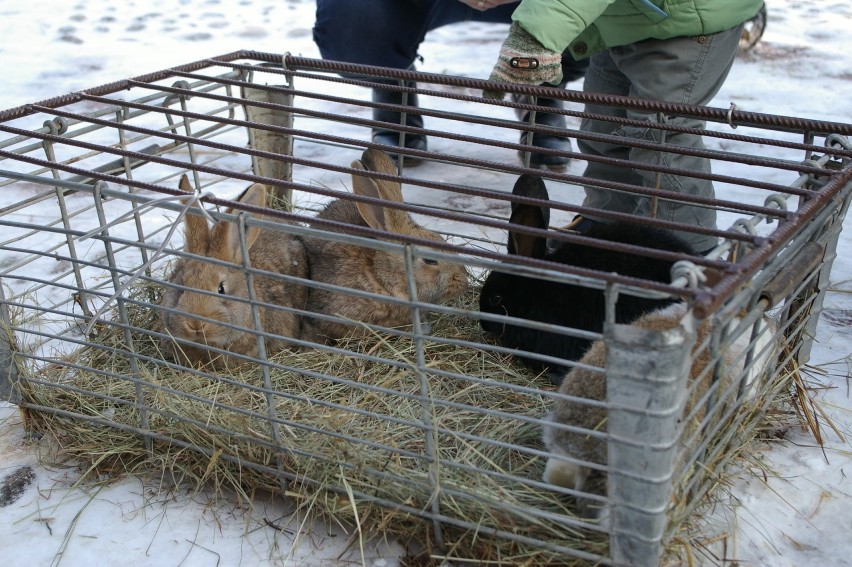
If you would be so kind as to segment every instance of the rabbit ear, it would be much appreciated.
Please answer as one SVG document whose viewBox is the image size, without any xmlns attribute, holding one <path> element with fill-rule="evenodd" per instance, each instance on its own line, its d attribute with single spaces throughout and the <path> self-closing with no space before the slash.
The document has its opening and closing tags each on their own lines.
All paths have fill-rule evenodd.
<svg viewBox="0 0 852 567">
<path fill-rule="evenodd" d="M 396 233 L 405 233 L 407 228 L 411 223 L 410 219 L 404 211 L 389 208 L 378 205 L 358 202 L 356 206 L 361 216 L 370 227 Z M 377 198 L 387 201 L 403 203 L 403 198 L 401 188 L 399 183 L 391 181 L 379 180 L 353 175 L 352 180 L 354 193 L 359 195 Z M 368 149 L 362 154 L 362 160 L 352 162 L 351 167 L 357 169 L 396 175 L 396 168 L 392 161 L 385 153 L 378 150 Z"/>
<path fill-rule="evenodd" d="M 511 216 L 509 220 L 511 224 L 546 230 L 549 226 L 549 207 L 513 203 Z M 543 258 L 546 252 L 546 238 L 519 233 L 510 229 L 507 247 L 508 253 L 533 258 Z M 513 195 L 528 197 L 548 201 L 549 197 L 545 184 L 540 177 L 524 174 L 517 181 L 513 189 Z"/>
<path fill-rule="evenodd" d="M 242 256 L 240 240 L 239 226 L 237 222 L 220 222 L 213 228 L 214 255 L 218 258 L 240 264 Z M 264 207 L 266 203 L 267 189 L 264 184 L 254 183 L 237 199 L 241 203 L 259 207 Z M 246 226 L 246 245 L 250 250 L 259 235 L 260 229 L 255 226 Z M 230 207 L 226 212 L 232 214 L 240 212 Z"/>
<path fill-rule="evenodd" d="M 208 250 L 210 239 L 210 231 L 206 219 L 200 215 L 187 214 L 184 216 L 185 230 L 185 234 L 184 238 L 186 251 L 198 255 L 205 255 Z M 189 193 L 195 192 L 186 174 L 184 174 L 179 181 L 179 189 Z M 192 206 L 201 208 L 197 201 Z"/>
</svg>

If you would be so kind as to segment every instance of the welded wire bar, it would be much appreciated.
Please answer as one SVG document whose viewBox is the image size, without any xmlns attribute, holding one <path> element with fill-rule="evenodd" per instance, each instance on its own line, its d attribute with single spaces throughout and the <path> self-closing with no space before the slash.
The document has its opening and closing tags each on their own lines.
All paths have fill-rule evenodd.
<svg viewBox="0 0 852 567">
<path fill-rule="evenodd" d="M 600 187 L 676 199 L 682 202 L 713 206 L 723 210 L 762 213 L 774 217 L 779 216 L 775 210 L 767 208 L 756 208 L 751 205 L 652 189 L 617 183 L 599 182 Z M 377 144 L 302 130 L 271 126 L 242 120 L 230 119 L 228 123 L 238 126 L 277 132 L 347 145 L 355 144 L 383 149 L 388 147 Z M 445 162 L 478 167 L 489 167 L 515 173 L 530 173 L 538 170 L 503 165 L 498 162 L 471 159 L 452 155 L 432 152 L 427 155 Z M 748 186 L 804 196 L 809 193 L 785 186 L 756 182 L 747 179 L 708 174 L 705 178 L 717 181 L 732 182 Z M 316 162 L 289 156 L 270 155 L 250 149 L 219 145 L 207 140 L 206 146 L 229 151 L 237 151 L 259 157 L 267 157 L 294 164 L 317 166 Z M 170 135 L 162 131 L 158 133 L 148 128 L 128 126 L 129 130 L 171 139 L 176 143 L 199 141 L 189 136 L 182 136 L 174 132 Z M 565 174 L 552 173 L 547 176 L 552 179 L 576 183 L 584 182 L 584 178 Z M 433 188 L 461 192 L 469 192 L 467 188 L 437 183 L 418 182 Z M 454 139 L 471 143 L 501 144 L 487 139 L 459 136 Z M 694 172 L 661 167 L 663 171 L 676 174 L 695 176 Z M 587 209 L 554 203 L 555 207 L 574 212 L 583 212 Z M 688 225 L 660 222 L 660 226 L 667 226 L 681 230 L 688 229 Z M 626 216 L 601 211 L 605 218 L 622 219 Z M 185 116 L 199 120 L 205 119 L 205 115 L 185 112 Z M 516 150 L 524 146 L 506 142 L 501 146 Z M 503 198 L 512 202 L 518 202 L 518 197 L 508 195 Z M 825 169 L 813 168 L 810 173 L 822 173 Z M 791 168 L 802 169 L 802 164 L 791 164 Z M 502 198 L 492 191 L 487 194 L 496 198 Z M 98 123 L 107 126 L 111 122 L 103 120 Z M 381 177 L 381 173 L 367 172 L 373 176 Z M 62 111 L 52 111 L 63 116 Z M 259 101 L 251 104 L 260 106 Z M 333 114 L 325 118 L 334 118 Z M 613 165 L 624 165 L 620 162 Z M 364 124 L 372 124 L 371 120 Z M 8 129 L 1 125 L 0 129 Z"/>
<path fill-rule="evenodd" d="M 421 509 L 378 497 L 374 495 L 358 491 L 353 491 L 362 501 L 396 509 L 409 514 L 431 520 L 435 520 L 465 529 L 475 529 L 484 535 L 491 535 L 512 541 L 517 541 L 539 546 L 572 557 L 594 561 L 602 565 L 612 565 L 611 561 L 596 554 L 589 553 L 567 546 L 538 541 L 513 532 L 479 525 L 464 521 L 452 516 L 441 516 L 435 517 L 430 513 Z M 29 405 L 33 411 L 41 411 L 76 420 L 90 421 L 99 425 L 118 429 L 142 435 L 147 433 L 137 428 L 120 423 L 35 404 Z M 215 454 L 212 449 L 196 446 L 179 439 L 172 438 L 155 432 L 148 432 L 153 439 L 168 442 L 182 448 L 200 452 L 212 458 Z M 248 469 L 271 474 L 277 474 L 276 468 L 249 461 L 241 461 L 232 455 L 222 454 L 215 457 L 240 465 Z M 346 494 L 342 488 L 321 486 L 322 490 L 330 490 L 342 495 Z M 307 478 L 296 478 L 289 474 L 291 480 L 296 480 L 309 484 L 316 484 Z"/>
<path fill-rule="evenodd" d="M 250 417 L 263 417 L 262 414 L 253 413 L 240 408 L 194 396 L 188 393 L 172 389 L 161 385 L 143 382 L 144 386 L 148 389 L 166 394 L 183 397 L 188 397 L 200 402 L 209 403 L 219 411 L 234 411 Z M 368 446 L 405 454 L 397 448 L 373 444 L 363 440 L 309 427 L 294 421 L 284 420 L 278 420 L 281 424 L 290 427 L 318 433 L 333 435 L 345 440 L 363 443 Z M 442 460 L 439 462 L 444 466 L 469 470 L 504 480 L 521 481 L 535 486 L 541 484 L 521 478 L 488 471 L 480 471 L 469 466 L 451 461 Z M 173 419 L 177 419 L 226 434 L 232 434 L 226 430 L 222 430 L 211 424 L 196 421 L 176 415 L 167 413 L 155 408 L 151 408 L 152 412 Z M 280 449 L 281 445 L 268 441 L 246 437 L 246 439 L 260 444 L 272 450 Z M 122 405 L 130 403 L 126 400 L 96 393 L 96 397 Z M 374 474 L 389 481 L 405 481 L 405 479 L 398 478 L 379 471 L 373 471 Z M 87 393 L 69 385 L 59 385 L 60 388 L 81 393 Z M 299 451 L 297 447 L 290 451 L 303 456 L 313 458 L 318 456 Z M 471 437 L 471 441 L 486 441 L 500 443 L 496 440 Z M 456 491 L 450 491 L 455 498 L 466 496 Z M 524 514 L 538 515 L 538 511 L 532 510 L 528 511 L 524 510 Z M 105 376 L 121 377 L 104 371 Z M 457 434 L 452 431 L 443 431 L 443 433 Z M 542 517 L 546 517 L 548 512 L 542 512 Z M 313 403 L 320 403 L 316 400 L 307 400 Z M 238 434 L 233 434 L 237 437 L 245 437 Z M 49 385 L 36 380 L 40 384 Z M 86 368 L 77 367 L 82 371 Z M 418 456 L 416 453 L 408 456 Z M 216 378 L 210 375 L 211 380 Z"/>
<path fill-rule="evenodd" d="M 149 429 L 148 416 L 148 407 L 146 403 L 144 391 L 140 383 L 140 369 L 138 365 L 138 360 L 135 355 L 133 338 L 128 328 L 124 330 L 124 339 L 127 345 L 132 376 L 136 385 L 136 408 L 139 412 L 139 428 L 144 431 Z M 102 233 L 105 237 L 103 241 L 112 279 L 113 288 L 117 290 L 121 287 L 116 268 L 115 256 L 108 236 L 110 231 L 106 228 L 107 220 L 102 206 L 101 193 L 104 183 L 95 183 L 94 194 L 97 214 L 102 228 Z M 116 301 L 121 322 L 129 327 L 129 320 L 123 297 L 119 296 Z M 153 440 L 146 436 L 145 440 L 146 448 L 150 453 L 153 449 Z"/>
<path fill-rule="evenodd" d="M 512 258 L 512 263 L 532 267 L 545 267 L 551 271 L 596 278 L 601 278 L 628 286 L 637 286 L 641 288 L 685 295 L 693 293 L 691 290 L 643 280 L 588 270 L 582 268 L 527 258 Z M 372 235 L 381 236 L 387 240 L 398 240 L 450 251 L 460 251 L 459 247 L 421 238 L 382 233 L 369 228 L 344 225 L 324 219 L 313 219 L 312 223 L 318 225 L 339 226 L 354 234 Z M 565 236 L 559 235 L 558 238 L 573 239 L 591 244 L 597 247 L 626 251 L 639 250 L 652 256 L 665 257 L 672 254 L 662 251 L 639 247 L 635 248 L 630 244 L 620 244 L 603 241 L 593 241 L 582 236 Z M 171 194 L 183 194 L 179 191 L 167 189 L 155 185 L 103 175 L 98 175 L 103 180 L 110 180 L 138 187 Z M 206 202 L 231 205 L 249 211 L 262 212 L 248 205 L 236 204 L 230 201 L 207 197 Z M 278 211 L 262 210 L 265 215 L 282 217 L 286 220 L 302 220 L 301 216 Z M 504 255 L 478 250 L 464 250 L 468 254 L 474 254 L 483 258 L 504 259 Z M 186 163 L 160 158 L 151 158 L 151 161 L 179 167 L 186 167 Z M 715 263 L 687 255 L 675 254 L 679 258 L 690 259 L 698 263 L 706 263 L 712 267 Z M 223 174 L 228 174 L 222 170 L 196 165 L 194 170 Z M 263 181 L 268 179 L 235 173 L 231 173 L 231 177 Z M 422 207 L 402 205 L 398 208 L 420 212 L 429 212 Z M 499 228 L 509 226 L 503 223 L 480 221 L 480 224 L 492 224 Z M 75 172 L 77 168 L 56 164 L 56 168 Z M 21 160 L 36 162 L 41 160 L 19 156 Z M 359 200 L 372 201 L 370 197 L 354 197 Z M 323 190 L 312 189 L 316 193 L 328 193 Z M 346 171 L 356 171 L 349 168 L 339 168 Z M 454 218 L 458 216 L 448 214 L 443 216 Z"/>
<path fill-rule="evenodd" d="M 604 105 L 620 105 L 626 108 L 635 108 L 650 112 L 691 115 L 710 121 L 741 126 L 759 126 L 795 132 L 834 133 L 846 136 L 852 135 L 852 125 L 840 123 L 746 112 L 740 109 L 723 109 L 693 106 L 571 91 L 563 89 L 506 84 L 500 84 L 505 92 L 541 96 L 571 101 Z M 292 74 L 292 70 L 300 67 L 346 74 L 373 76 L 413 82 L 422 81 L 451 86 L 480 90 L 493 87 L 491 83 L 481 80 L 403 70 L 365 66 L 286 55 L 283 59 L 286 74 Z M 121 81 L 106 84 L 86 90 L 88 94 L 103 95 L 112 94 L 129 88 L 131 81 L 148 84 L 166 79 L 180 72 L 194 72 L 218 64 L 226 64 L 236 60 L 245 59 L 278 64 L 283 60 L 279 54 L 242 50 L 205 59 Z M 0 122 L 32 114 L 31 104 L 0 111 Z M 78 101 L 80 94 L 74 93 L 38 102 L 38 104 L 51 107 L 64 106 Z M 482 97 L 470 97 L 474 101 L 483 102 Z"/>
<path fill-rule="evenodd" d="M 486 102 L 491 105 L 507 107 L 513 109 L 549 112 L 576 118 L 600 119 L 623 125 L 645 127 L 646 122 L 569 110 L 518 103 L 513 99 L 506 101 L 494 101 L 450 92 L 382 83 L 382 89 L 426 95 L 461 101 Z M 700 134 L 707 137 L 809 151 L 825 151 L 824 147 L 813 144 L 723 132 L 697 129 L 665 124 L 655 126 L 666 131 Z M 272 68 L 265 68 L 266 73 L 283 73 L 287 78 L 298 77 L 370 88 L 377 87 L 374 81 L 343 78 L 333 76 L 287 72 Z M 350 104 L 354 101 L 320 92 L 296 91 L 300 95 L 308 98 Z M 499 124 L 505 128 L 522 129 L 517 123 L 502 120 L 498 122 L 478 116 L 465 115 L 464 118 L 478 124 Z M 421 116 L 450 117 L 459 115 L 432 109 L 408 107 L 408 112 L 415 112 Z M 367 101 L 358 101 L 359 106 L 394 111 L 402 110 L 401 105 L 397 105 Z M 211 77 L 194 73 L 176 72 L 177 75 L 211 81 Z M 833 148 L 830 152 L 837 152 L 838 156 L 852 157 L 852 153 L 847 149 Z M 251 69 L 252 65 L 221 63 L 235 69 Z M 742 154 L 735 157 L 747 160 L 755 160 L 753 156 Z M 394 128 L 402 130 L 408 128 L 401 124 L 394 124 Z M 348 121 L 349 117 L 341 117 L 337 119 Z M 585 135 L 578 132 L 572 131 L 573 135 Z M 437 135 L 447 135 L 438 131 Z M 727 153 L 729 159 L 734 154 Z M 541 129 L 536 131 L 554 131 Z"/>
<path fill-rule="evenodd" d="M 802 164 L 789 164 L 789 168 L 793 168 L 797 167 L 801 168 Z M 173 89 L 174 93 L 180 93 L 186 89 Z M 750 180 L 739 179 L 738 181 L 741 182 L 750 183 Z M 688 172 L 673 170 L 674 172 L 683 174 Z M 774 189 L 779 190 L 783 190 L 784 188 L 776 186 L 775 185 Z M 255 124 L 253 127 L 257 128 L 261 128 L 264 126 Z M 719 157 L 718 153 L 714 154 L 707 154 L 711 156 Z M 226 100 L 228 99 L 224 97 L 219 97 L 219 99 Z M 730 154 L 726 154 L 729 160 L 731 158 Z M 759 162 L 750 161 L 750 163 L 754 164 Z M 89 97 L 89 99 L 95 99 L 95 97 Z M 304 112 L 309 112 L 311 111 L 302 110 Z M 692 175 L 695 175 L 693 171 Z M 510 145 L 509 147 L 514 147 Z M 300 110 L 302 109 L 295 109 Z M 642 188 L 635 188 L 638 189 Z"/>
<path fill-rule="evenodd" d="M 688 150 L 679 146 L 671 146 L 654 143 L 631 140 L 629 145 L 640 148 L 668 150 L 686 154 L 730 161 L 750 165 L 759 165 L 800 171 L 804 164 L 710 150 Z M 399 124 L 392 127 L 396 131 L 417 133 L 465 142 L 523 151 L 525 145 Z M 486 160 L 465 158 L 461 156 L 447 155 L 407 148 L 396 148 L 405 155 L 463 164 L 485 168 L 507 168 L 506 164 Z M 732 179 L 717 174 L 697 172 L 658 165 L 652 170 L 718 181 L 733 181 L 758 188 L 766 188 L 781 191 L 790 190 L 789 188 L 743 178 Z M 477 124 L 522 129 L 516 122 L 463 115 L 442 111 L 430 111 L 419 109 L 419 114 Z M 351 124 L 375 127 L 380 124 L 373 120 L 341 115 L 300 107 L 291 107 L 286 111 L 317 118 L 340 121 Z M 297 135 L 307 138 L 348 145 L 359 142 L 344 138 L 329 136 L 318 132 L 296 131 Z M 626 165 L 623 160 L 598 157 L 591 157 L 576 153 L 542 149 L 542 153 L 580 157 L 614 165 Z M 593 135 L 572 131 L 572 137 L 601 141 L 617 141 L 624 144 L 624 139 L 608 135 Z M 546 126 L 525 126 L 530 130 L 541 134 L 564 135 L 566 131 Z M 548 178 L 575 182 L 584 178 L 553 172 L 545 172 Z M 603 187 L 641 192 L 644 188 L 597 181 Z M 382 105 L 382 109 L 400 112 L 410 108 L 403 105 Z M 249 105 L 275 109 L 275 104 L 252 100 Z M 214 100 L 229 101 L 228 97 L 208 93 L 205 97 Z M 798 144 L 798 149 L 827 149 L 822 146 Z M 181 93 L 186 89 L 162 87 L 165 92 Z M 705 130 L 687 129 L 688 133 L 705 134 Z M 515 169 L 519 172 L 538 171 L 527 167 Z M 677 195 L 681 198 L 701 200 L 694 196 Z M 265 125 L 255 124 L 254 128 L 269 129 Z M 102 100 L 96 97 L 86 96 L 87 100 Z M 305 94 L 297 90 L 295 94 Z"/>
<path fill-rule="evenodd" d="M 804 131 L 830 133 L 835 133 L 847 136 L 852 135 L 852 125 L 825 121 L 817 121 L 748 112 L 738 109 L 722 109 L 687 105 L 619 96 L 580 92 L 559 88 L 500 83 L 500 90 L 509 93 L 540 96 L 576 102 L 636 109 L 648 112 L 661 112 L 667 114 L 690 115 L 710 121 L 734 124 L 741 126 L 766 126 L 778 129 L 789 129 L 795 132 Z M 379 68 L 362 65 L 306 58 L 289 55 L 283 60 L 286 67 L 291 70 L 299 67 L 333 72 L 342 74 L 375 76 L 415 82 L 419 80 L 441 84 L 481 90 L 495 87 L 490 81 L 386 68 Z M 269 55 L 256 52 L 243 52 L 247 57 L 268 59 Z M 216 59 L 229 60 L 228 56 Z"/>
<path fill-rule="evenodd" d="M 757 144 L 800 149 L 808 151 L 826 151 L 824 146 L 790 142 L 779 140 L 731 134 L 688 128 L 665 125 L 656 125 L 660 129 Z M 504 128 L 521 128 L 518 124 L 510 121 L 489 119 L 468 115 L 462 115 L 436 110 L 419 109 L 397 105 L 384 104 L 365 101 L 358 105 L 386 110 L 416 112 L 421 115 L 457 119 L 478 124 L 498 125 Z M 777 160 L 767 160 L 744 154 L 720 153 L 709 151 L 690 154 L 720 157 L 729 160 L 735 159 L 752 165 L 767 164 L 793 169 L 802 164 L 787 163 Z M 573 113 L 569 111 L 523 104 L 512 104 L 511 108 L 560 113 L 569 116 L 578 116 L 608 120 L 615 120 L 620 124 L 644 127 L 646 123 L 640 121 L 621 119 L 584 113 Z M 306 115 L 357 124 L 376 126 L 376 122 L 343 116 L 337 116 L 301 108 L 297 110 Z M 382 84 L 381 88 L 406 92 L 413 90 L 422 94 L 448 98 L 466 98 L 441 91 L 433 91 L 403 87 L 395 88 L 391 85 Z M 294 91 L 298 96 L 350 104 L 352 100 L 305 91 Z M 333 80 L 350 84 L 371 87 L 377 87 L 376 83 L 365 81 L 334 79 L 324 76 L 311 76 L 325 81 Z M 451 137 L 449 133 L 417 128 L 416 131 L 439 137 Z M 852 152 L 838 148 L 828 148 L 829 152 L 848 157 L 852 156 Z M 436 155 L 425 152 L 421 154 L 405 149 L 403 153 L 420 156 L 429 159 L 436 159 Z M 607 140 L 608 136 L 595 138 L 583 133 L 572 131 L 574 137 Z M 564 133 L 551 128 L 541 127 L 534 130 L 543 133 L 547 132 L 557 135 Z M 415 131 L 415 128 L 399 124 L 392 127 L 401 131 Z M 212 80 L 211 77 L 193 74 L 183 74 L 187 77 Z M 560 178 L 558 174 L 544 172 L 549 178 Z M 487 142 L 500 147 L 516 147 L 509 145 Z M 689 172 L 690 175 L 705 177 L 696 172 Z M 471 166 L 478 167 L 482 165 L 472 161 Z M 274 92 L 276 87 L 264 87 Z M 678 151 L 691 151 L 678 147 Z M 752 179 L 739 181 L 749 183 Z M 622 163 L 617 160 L 611 163 L 617 164 Z M 568 151 L 565 155 L 575 155 Z"/>
</svg>

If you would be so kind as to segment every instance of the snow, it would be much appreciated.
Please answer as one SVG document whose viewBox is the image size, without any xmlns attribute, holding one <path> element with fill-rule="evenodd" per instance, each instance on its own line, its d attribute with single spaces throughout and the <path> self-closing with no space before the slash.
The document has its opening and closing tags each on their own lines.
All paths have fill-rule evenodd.
<svg viewBox="0 0 852 567">
<path fill-rule="evenodd" d="M 360 564 L 392 567 L 405 553 L 399 545 L 377 543 L 363 548 L 340 529 L 317 522 L 310 514 L 290 509 L 283 500 L 258 497 L 251 508 L 176 489 L 160 492 L 132 477 L 101 485 L 74 485 L 81 473 L 71 464 L 41 460 L 40 444 L 25 437 L 16 408 L 4 403 L 0 408 L 0 478 L 27 464 L 33 467 L 36 477 L 18 500 L 1 508 L 0 546 L 4 565 L 81 565 L 132 561 L 136 565 L 225 565 L 246 564 L 323 565 Z M 0 68 L 6 78 L 0 93 L 0 110 L 240 49 L 319 56 L 311 37 L 314 3 L 309 1 L 215 0 L 169 0 L 113 2 L 105 0 L 45 0 L 0 3 Z M 852 308 L 852 218 L 847 216 L 811 360 L 812 393 L 838 430 L 823 425 L 824 447 L 817 446 L 809 433 L 795 429 L 758 455 L 770 467 L 770 476 L 742 474 L 731 486 L 732 506 L 717 508 L 715 522 L 731 536 L 714 548 L 717 553 L 696 558 L 706 566 L 736 560 L 741 564 L 775 566 L 852 565 L 852 517 L 846 508 L 852 501 L 846 471 L 852 472 L 852 452 L 848 442 L 852 413 L 849 385 Z M 731 101 L 748 111 L 847 122 L 852 114 L 852 54 L 848 47 L 852 7 L 836 0 L 768 0 L 768 31 L 755 51 L 741 56 L 712 106 L 727 107 Z M 426 37 L 421 70 L 485 78 L 499 47 L 505 27 L 471 23 L 440 29 Z"/>
</svg>

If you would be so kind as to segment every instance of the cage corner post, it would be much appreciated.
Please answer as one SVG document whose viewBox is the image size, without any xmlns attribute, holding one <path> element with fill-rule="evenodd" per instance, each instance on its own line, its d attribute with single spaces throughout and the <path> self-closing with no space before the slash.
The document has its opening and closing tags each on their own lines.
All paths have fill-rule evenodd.
<svg viewBox="0 0 852 567">
<path fill-rule="evenodd" d="M 822 258 L 822 265 L 819 269 L 819 273 L 814 282 L 794 299 L 794 305 L 790 312 L 795 312 L 798 306 L 807 303 L 809 294 L 815 294 L 811 309 L 812 314 L 807 317 L 803 331 L 798 338 L 799 346 L 796 358 L 799 365 L 804 365 L 809 361 L 819 319 L 819 315 L 822 311 L 827 291 L 830 285 L 830 276 L 837 254 L 841 231 L 852 199 L 852 160 L 846 162 L 846 171 L 842 179 L 838 180 L 842 187 L 835 201 L 834 213 L 817 239 L 824 247 Z M 845 140 L 844 148 L 852 147 L 849 142 Z"/>
<path fill-rule="evenodd" d="M 22 398 L 20 387 L 20 375 L 14 355 L 13 345 L 15 340 L 5 295 L 0 281 L 0 401 L 7 402 L 17 406 L 21 406 Z"/>
<path fill-rule="evenodd" d="M 247 102 L 243 103 L 247 121 L 251 123 L 247 128 L 249 146 L 253 150 L 285 156 L 293 156 L 293 112 L 285 109 L 292 109 L 294 100 L 293 90 L 293 79 L 291 75 L 284 86 L 241 86 L 241 96 Z M 258 155 L 252 153 L 252 169 L 255 175 L 279 180 L 292 183 L 292 162 Z M 289 211 L 293 208 L 291 188 L 276 186 L 269 197 L 268 206 Z M 255 70 L 248 74 L 247 82 L 251 82 L 255 75 Z"/>
<path fill-rule="evenodd" d="M 606 383 L 609 409 L 607 418 L 610 516 L 610 553 L 614 565 L 658 566 L 663 553 L 668 508 L 673 486 L 673 476 L 680 428 L 679 419 L 687 389 L 686 384 L 691 364 L 690 355 L 696 337 L 695 324 L 690 312 L 675 329 L 655 331 L 625 325 L 607 324 L 604 335 L 607 346 Z"/>
</svg>

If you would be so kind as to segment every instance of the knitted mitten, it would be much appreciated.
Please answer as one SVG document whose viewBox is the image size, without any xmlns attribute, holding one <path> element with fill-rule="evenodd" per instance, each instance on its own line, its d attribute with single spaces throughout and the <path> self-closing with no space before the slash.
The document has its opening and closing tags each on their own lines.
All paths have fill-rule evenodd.
<svg viewBox="0 0 852 567">
<path fill-rule="evenodd" d="M 500 50 L 498 60 L 491 73 L 489 80 L 502 82 L 538 85 L 544 83 L 559 84 L 562 78 L 562 54 L 547 49 L 517 23 L 513 22 L 510 28 L 509 33 Z M 499 90 L 485 89 L 483 93 L 484 98 L 502 99 L 506 93 Z"/>
</svg>

